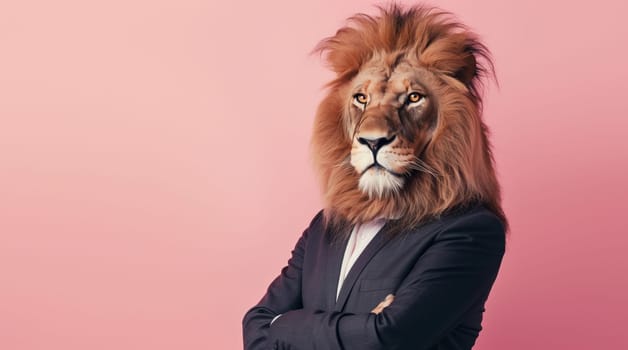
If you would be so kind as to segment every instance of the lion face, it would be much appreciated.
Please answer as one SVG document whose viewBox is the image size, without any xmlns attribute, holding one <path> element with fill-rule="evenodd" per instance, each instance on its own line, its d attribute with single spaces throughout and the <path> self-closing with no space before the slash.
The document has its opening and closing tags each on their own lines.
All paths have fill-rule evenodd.
<svg viewBox="0 0 628 350">
<path fill-rule="evenodd" d="M 482 95 L 480 89 L 484 77 L 493 71 L 489 51 L 472 32 L 445 12 L 419 5 L 406 10 L 392 4 L 377 17 L 359 14 L 349 19 L 349 25 L 342 28 L 333 36 L 323 40 L 316 49 L 323 54 L 337 77 L 328 84 L 328 94 L 320 104 L 317 112 L 312 140 L 314 160 L 319 173 L 326 204 L 325 214 L 331 223 L 354 224 L 382 217 L 395 221 L 400 231 L 443 213 L 450 209 L 480 201 L 500 217 L 507 228 L 507 222 L 501 207 L 500 188 L 495 174 L 487 127 L 482 120 Z"/>
<path fill-rule="evenodd" d="M 394 58 L 397 64 L 391 67 L 385 64 L 386 57 L 380 56 L 370 61 L 352 81 L 345 116 L 348 120 L 347 135 L 351 141 L 350 163 L 359 175 L 358 188 L 370 197 L 382 197 L 392 192 L 398 194 L 413 171 L 421 168 L 421 153 L 434 130 L 435 125 L 434 104 L 426 86 L 428 81 L 428 73 L 402 56 Z"/>
</svg>

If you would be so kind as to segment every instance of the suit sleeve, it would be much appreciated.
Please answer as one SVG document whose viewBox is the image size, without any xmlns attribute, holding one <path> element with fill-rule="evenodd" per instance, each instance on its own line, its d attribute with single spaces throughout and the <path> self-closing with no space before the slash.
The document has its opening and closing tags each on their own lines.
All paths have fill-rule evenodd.
<svg viewBox="0 0 628 350">
<path fill-rule="evenodd" d="M 274 323 L 269 332 L 269 338 L 275 349 L 297 349 L 302 350 L 325 349 L 355 349 L 372 350 L 395 349 L 426 349 L 438 343 L 441 338 L 458 325 L 463 315 L 477 302 L 486 300 L 497 274 L 505 248 L 504 228 L 498 218 L 490 213 L 481 212 L 460 218 L 443 228 L 430 247 L 417 261 L 408 275 L 397 289 L 393 303 L 379 314 L 357 314 L 300 309 L 287 312 Z"/>
<path fill-rule="evenodd" d="M 247 311 L 243 319 L 243 328 L 244 350 L 265 350 L 270 349 L 268 337 L 268 333 L 271 322 L 275 317 L 288 311 L 302 308 L 301 289 L 301 278 L 302 268 L 307 242 L 308 235 L 310 228 L 308 227 L 299 239 L 286 266 L 282 270 L 279 276 L 275 278 L 268 288 L 267 292 L 257 305 Z M 319 212 L 310 225 L 318 218 L 323 214 Z"/>
</svg>

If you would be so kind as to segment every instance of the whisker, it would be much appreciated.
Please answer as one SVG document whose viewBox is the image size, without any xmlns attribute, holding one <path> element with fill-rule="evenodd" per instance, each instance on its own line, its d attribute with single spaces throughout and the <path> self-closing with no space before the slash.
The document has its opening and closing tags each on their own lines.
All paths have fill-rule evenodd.
<svg viewBox="0 0 628 350">
<path fill-rule="evenodd" d="M 413 157 L 412 161 L 409 162 L 409 168 L 427 173 L 436 178 L 440 176 L 439 175 L 438 173 L 434 168 L 430 166 L 418 157 Z"/>
</svg>

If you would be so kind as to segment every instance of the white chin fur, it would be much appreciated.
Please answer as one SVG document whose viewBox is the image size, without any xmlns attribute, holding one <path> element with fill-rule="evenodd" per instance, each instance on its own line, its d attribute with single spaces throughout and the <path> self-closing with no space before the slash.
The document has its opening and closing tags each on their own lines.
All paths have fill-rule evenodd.
<svg viewBox="0 0 628 350">
<path fill-rule="evenodd" d="M 362 175 L 359 180 L 359 189 L 371 197 L 380 197 L 389 192 L 398 192 L 402 187 L 404 183 L 404 179 L 400 177 L 396 176 L 385 170 L 380 168 L 371 168 Z"/>
</svg>

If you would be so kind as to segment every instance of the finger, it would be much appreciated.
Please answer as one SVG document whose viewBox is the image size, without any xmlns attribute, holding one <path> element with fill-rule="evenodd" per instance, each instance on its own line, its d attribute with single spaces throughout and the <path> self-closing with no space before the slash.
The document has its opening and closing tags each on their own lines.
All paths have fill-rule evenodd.
<svg viewBox="0 0 628 350">
<path fill-rule="evenodd" d="M 378 305 L 378 306 L 374 308 L 371 312 L 371 313 L 378 314 L 382 312 L 384 308 L 383 306 Z"/>
<path fill-rule="evenodd" d="M 378 314 L 382 312 L 384 308 L 385 308 L 390 305 L 394 300 L 394 295 L 390 294 L 386 296 L 384 300 L 377 305 L 371 312 L 371 313 Z"/>
<path fill-rule="evenodd" d="M 382 305 L 385 307 L 391 305 L 394 300 L 394 296 L 390 294 L 379 304 Z"/>
<path fill-rule="evenodd" d="M 385 307 L 386 306 L 382 303 L 384 302 L 380 302 L 371 312 L 377 314 L 381 312 Z"/>
</svg>

